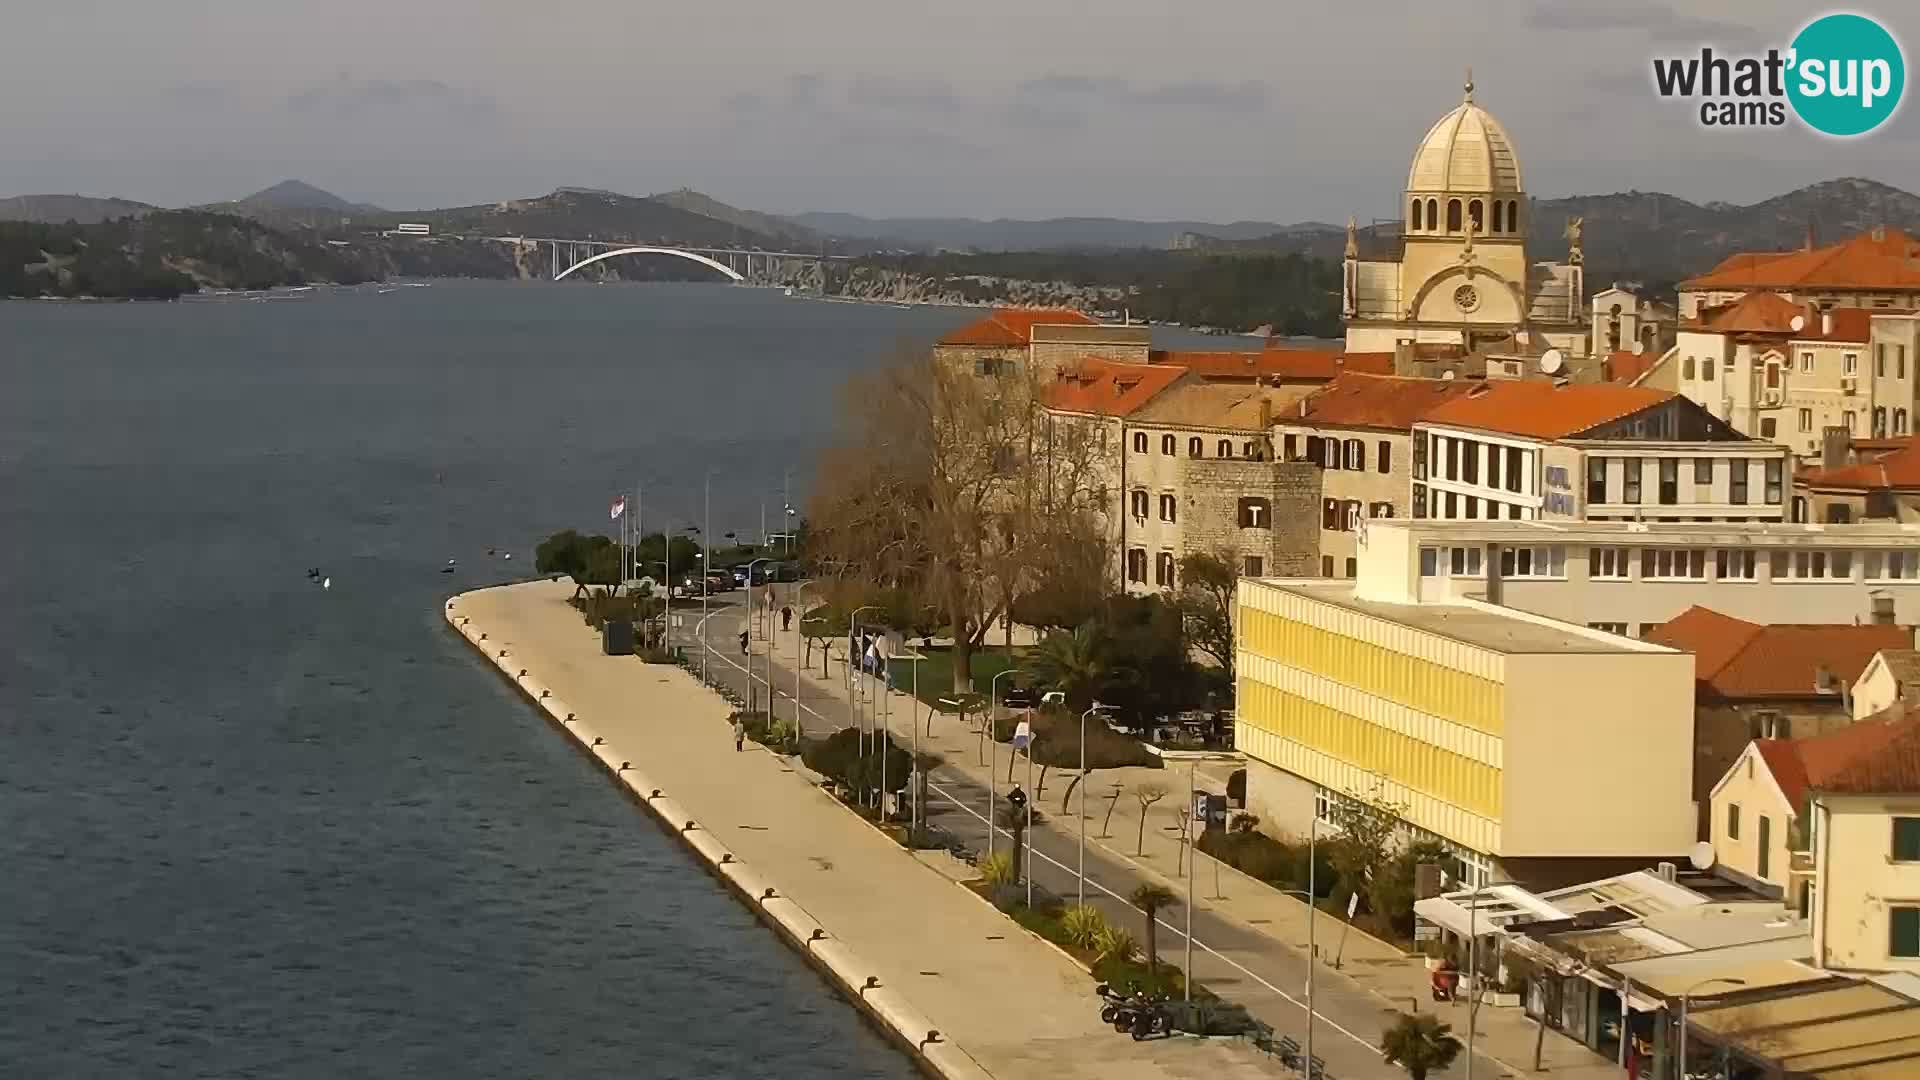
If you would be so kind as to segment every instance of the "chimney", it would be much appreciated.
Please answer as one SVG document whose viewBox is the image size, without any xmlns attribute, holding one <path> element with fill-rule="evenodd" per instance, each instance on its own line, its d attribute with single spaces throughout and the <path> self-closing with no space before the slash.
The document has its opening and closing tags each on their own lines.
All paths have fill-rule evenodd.
<svg viewBox="0 0 1920 1080">
<path fill-rule="evenodd" d="M 1833 316 L 1831 308 L 1824 308 L 1821 312 L 1820 326 L 1823 337 L 1831 337 L 1833 330 Z"/>
<path fill-rule="evenodd" d="M 1815 672 L 1814 687 L 1815 692 L 1821 694 L 1829 694 L 1835 692 L 1837 679 L 1826 666 L 1822 665 L 1817 667 Z"/>
<path fill-rule="evenodd" d="M 1263 433 L 1269 432 L 1273 424 L 1273 409 L 1271 397 L 1262 390 L 1258 406 L 1258 426 Z"/>
</svg>

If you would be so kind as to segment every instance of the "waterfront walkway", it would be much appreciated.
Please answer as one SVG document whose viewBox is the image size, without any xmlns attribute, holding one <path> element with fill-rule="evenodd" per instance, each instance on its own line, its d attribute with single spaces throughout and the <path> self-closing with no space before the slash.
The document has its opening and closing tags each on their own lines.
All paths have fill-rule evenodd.
<svg viewBox="0 0 1920 1080">
<path fill-rule="evenodd" d="M 1194 967 L 1199 981 L 1241 1003 L 1281 1033 L 1304 1041 L 1308 929 L 1305 903 L 1201 855 L 1195 874 Z M 1187 896 L 1178 818 L 1191 778 L 1199 789 L 1222 792 L 1233 763 L 1181 762 L 1166 768 L 1095 771 L 1085 796 L 1087 897 L 1123 926 L 1140 919 L 1121 899 L 1141 882 L 1157 882 Z M 1335 1079 L 1402 1075 L 1379 1059 L 1380 1036 L 1398 1014 L 1411 1008 L 1436 1013 L 1464 1040 L 1469 1025 L 1465 1003 L 1434 1004 L 1424 962 L 1355 930 L 1343 935 L 1344 920 L 1323 913 L 1314 926 L 1321 963 L 1315 972 L 1315 1050 Z M 986 842 L 987 769 L 979 757 L 982 742 L 954 716 L 928 716 L 904 691 L 889 695 L 889 726 L 900 745 L 912 743 L 910 715 L 919 717 L 921 749 L 941 755 L 945 763 L 931 773 L 929 820 L 983 849 Z M 1060 806 L 1071 774 L 1052 769 L 1035 804 L 1047 818 L 1034 832 L 1035 878 L 1043 886 L 1072 900 L 1079 889 L 1078 805 Z M 1475 1022 L 1476 1078 L 1529 1076 L 1539 1027 L 1517 1008 L 1481 1005 Z M 799 685 L 809 735 L 850 723 L 843 666 L 837 658 L 822 679 L 817 655 Z M 1620 1066 L 1553 1031 L 1542 1040 L 1541 1069 L 1562 1080 L 1618 1080 Z M 705 630 L 713 644 L 709 667 L 746 685 L 736 637 L 746 620 L 742 606 L 716 607 Z M 754 641 L 756 679 L 771 654 L 777 716 L 792 716 L 794 635 L 775 633 L 773 641 Z M 1185 951 L 1186 909 L 1178 905 L 1161 915 L 1160 938 L 1168 956 L 1179 959 Z M 1132 789 L 1140 783 L 1160 784 L 1168 796 L 1148 810 L 1145 830 Z M 996 751 L 994 790 L 1005 795 L 1009 753 L 1003 744 Z M 1463 1057 L 1438 1077 L 1465 1077 L 1468 1065 Z M 682 631 L 694 656 L 697 626 L 691 621 Z M 1013 774 L 1030 792 L 1023 760 Z"/>
<path fill-rule="evenodd" d="M 753 746 L 736 753 L 727 727 L 728 706 L 678 668 L 601 655 L 598 636 L 566 602 L 574 586 L 542 581 L 465 593 L 455 598 L 456 610 L 550 690 L 752 869 L 878 971 L 880 983 L 905 996 L 941 1033 L 997 1078 L 1145 1080 L 1200 1076 L 1224 1080 L 1282 1075 L 1278 1065 L 1238 1040 L 1177 1039 L 1136 1043 L 1099 1023 L 1089 977 L 1062 953 L 1028 933 L 953 881 L 958 864 L 943 852 L 910 854 L 844 808 L 782 758 Z M 1334 1071 L 1335 1080 L 1388 1075 Z M 636 810 L 636 827 L 655 827 Z"/>
</svg>

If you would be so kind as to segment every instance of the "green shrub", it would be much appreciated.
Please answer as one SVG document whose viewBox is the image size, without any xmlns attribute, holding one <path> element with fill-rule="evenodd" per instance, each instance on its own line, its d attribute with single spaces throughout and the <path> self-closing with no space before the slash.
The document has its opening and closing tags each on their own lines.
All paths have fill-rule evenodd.
<svg viewBox="0 0 1920 1080">
<path fill-rule="evenodd" d="M 1015 870 L 1012 855 L 1004 851 L 997 851 L 979 862 L 979 868 L 983 880 L 990 886 L 999 886 L 1012 884 L 1015 878 Z"/>
<path fill-rule="evenodd" d="M 1104 924 L 1100 929 L 1091 947 L 1100 962 L 1112 961 L 1119 963 L 1133 962 L 1138 957 L 1138 945 L 1132 934 L 1124 928 Z"/>
<path fill-rule="evenodd" d="M 1100 910 L 1089 905 L 1077 905 L 1067 909 L 1060 918 L 1061 930 L 1067 942 L 1081 949 L 1093 950 L 1097 948 L 1102 937 L 1109 927 L 1104 915 Z"/>
</svg>

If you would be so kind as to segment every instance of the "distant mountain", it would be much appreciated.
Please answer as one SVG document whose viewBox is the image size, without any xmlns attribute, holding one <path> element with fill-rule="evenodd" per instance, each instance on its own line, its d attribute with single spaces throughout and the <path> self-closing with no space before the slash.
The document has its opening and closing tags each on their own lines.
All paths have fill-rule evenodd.
<svg viewBox="0 0 1920 1080">
<path fill-rule="evenodd" d="M 93 224 L 116 218 L 145 215 L 159 208 L 149 204 L 122 199 L 59 194 L 42 194 L 0 198 L 0 219 L 50 223 L 75 222 L 81 224 Z"/>
<path fill-rule="evenodd" d="M 1249 241 L 1298 227 L 1265 222 L 1138 221 L 1112 218 L 1084 217 L 1033 220 L 999 219 L 988 221 L 966 218 L 869 218 L 843 213 L 808 212 L 790 216 L 788 220 L 826 235 L 864 240 L 906 249 L 1005 251 L 1169 248 L 1189 233 L 1227 241 Z"/>
<path fill-rule="evenodd" d="M 673 206 L 659 200 L 577 188 L 563 188 L 545 196 L 464 207 L 409 212 L 388 218 L 431 224 L 435 233 L 466 233 L 490 235 L 535 236 L 709 246 L 777 247 L 783 238 Z"/>
<path fill-rule="evenodd" d="M 236 201 L 237 204 L 277 210 L 320 210 L 352 215 L 386 213 L 382 208 L 368 204 L 353 203 L 336 195 L 296 179 L 288 179 Z"/>
<path fill-rule="evenodd" d="M 811 248 L 818 244 L 820 237 L 816 231 L 798 223 L 768 214 L 738 208 L 691 189 L 681 189 L 651 196 L 651 200 L 683 211 L 730 224 L 759 235 L 784 238 L 793 244 Z"/>
</svg>

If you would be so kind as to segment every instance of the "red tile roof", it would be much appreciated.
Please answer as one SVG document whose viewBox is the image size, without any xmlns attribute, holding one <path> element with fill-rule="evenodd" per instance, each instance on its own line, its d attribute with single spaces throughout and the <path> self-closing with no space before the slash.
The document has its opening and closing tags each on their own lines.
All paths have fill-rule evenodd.
<svg viewBox="0 0 1920 1080">
<path fill-rule="evenodd" d="M 1759 740 L 1755 743 L 1760 755 L 1796 812 L 1803 806 L 1809 791 L 1856 794 L 1883 793 L 1920 793 L 1920 709 L 1892 710 L 1890 718 L 1870 718 L 1831 732 L 1799 740 Z"/>
<path fill-rule="evenodd" d="M 1653 367 L 1661 357 L 1661 353 L 1648 351 L 1637 354 L 1629 351 L 1612 351 L 1602 360 L 1602 377 L 1607 382 L 1630 385 Z"/>
<path fill-rule="evenodd" d="M 1301 401 L 1299 407 L 1278 418 L 1286 422 L 1315 426 L 1348 427 L 1407 431 L 1435 405 L 1465 394 L 1474 384 L 1455 381 L 1346 372 Z"/>
<path fill-rule="evenodd" d="M 1771 333 L 1786 334 L 1794 332 L 1793 319 L 1800 318 L 1803 325 L 1817 329 L 1817 321 L 1808 319 L 1808 307 L 1793 302 L 1773 292 L 1758 291 L 1749 293 L 1731 303 L 1702 309 L 1699 315 L 1687 328 L 1727 333 Z"/>
<path fill-rule="evenodd" d="M 1173 366 L 1146 365 L 1087 357 L 1072 369 L 1063 369 L 1044 393 L 1047 408 L 1068 412 L 1117 417 L 1130 415 L 1187 374 L 1186 369 Z"/>
<path fill-rule="evenodd" d="M 1422 418 L 1425 422 L 1547 439 L 1566 438 L 1652 407 L 1678 396 L 1674 392 L 1607 383 L 1558 385 L 1546 380 L 1503 380 L 1479 384 L 1469 393 L 1442 403 Z"/>
<path fill-rule="evenodd" d="M 1353 370 L 1389 374 L 1394 370 L 1392 353 L 1364 353 L 1348 354 L 1338 348 L 1321 350 L 1272 346 L 1257 350 L 1237 351 L 1153 350 L 1149 357 L 1151 363 L 1184 367 L 1207 379 L 1266 378 L 1330 380 L 1344 371 Z"/>
<path fill-rule="evenodd" d="M 1753 253 L 1730 256 L 1705 275 L 1682 282 L 1683 290 L 1738 289 L 1920 289 L 1920 242 L 1899 229 L 1877 229 L 1825 247 L 1785 253 Z"/>
<path fill-rule="evenodd" d="M 1036 325 L 1096 325 L 1096 320 L 1077 310 L 1038 308 L 996 308 L 988 315 L 941 338 L 938 344 L 947 345 L 988 347 L 1026 346 L 1030 343 L 1032 327 Z"/>
<path fill-rule="evenodd" d="M 1873 460 L 1831 468 L 1811 468 L 1800 471 L 1796 476 L 1796 485 L 1826 490 L 1838 489 L 1864 491 L 1897 489 L 1904 490 L 1920 489 L 1920 436 L 1907 436 L 1902 448 L 1878 454 Z"/>
<path fill-rule="evenodd" d="M 1829 311 L 1830 325 L 1817 314 L 1808 314 L 1802 331 L 1792 335 L 1794 340 L 1866 343 L 1871 339 L 1871 319 L 1876 314 L 1906 314 L 1904 310 L 1856 308 L 1834 308 Z"/>
<path fill-rule="evenodd" d="M 1852 684 L 1879 650 L 1912 648 L 1914 637 L 1911 627 L 1870 624 L 1754 624 L 1696 605 L 1647 635 L 1649 641 L 1694 653 L 1696 660 L 1696 683 L 1704 695 L 1723 700 L 1816 697 L 1817 672 L 1823 668 L 1843 684 Z"/>
</svg>

